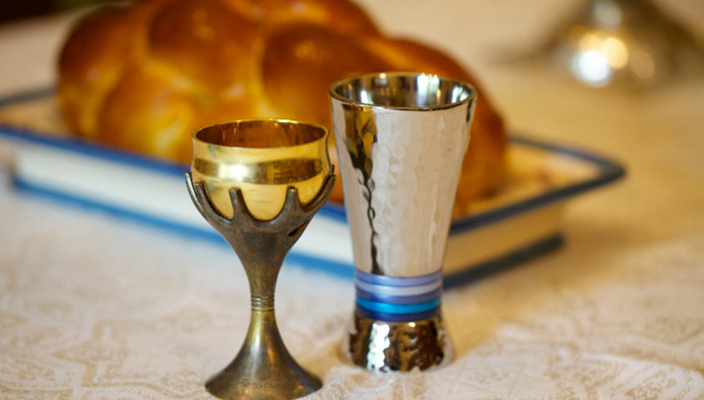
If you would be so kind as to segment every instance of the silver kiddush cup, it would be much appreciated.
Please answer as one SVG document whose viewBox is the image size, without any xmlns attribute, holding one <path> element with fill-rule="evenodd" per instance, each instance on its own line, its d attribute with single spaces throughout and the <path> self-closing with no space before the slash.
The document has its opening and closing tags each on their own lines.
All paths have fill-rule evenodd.
<svg viewBox="0 0 704 400">
<path fill-rule="evenodd" d="M 427 74 L 403 73 L 377 73 L 350 78 L 334 83 L 330 89 L 333 120 L 347 214 L 352 233 L 355 265 L 356 308 L 349 330 L 343 338 L 343 350 L 355 364 L 380 372 L 422 370 L 446 364 L 453 358 L 453 348 L 440 313 L 444 256 L 461 169 L 468 143 L 477 92 L 467 83 Z"/>
</svg>

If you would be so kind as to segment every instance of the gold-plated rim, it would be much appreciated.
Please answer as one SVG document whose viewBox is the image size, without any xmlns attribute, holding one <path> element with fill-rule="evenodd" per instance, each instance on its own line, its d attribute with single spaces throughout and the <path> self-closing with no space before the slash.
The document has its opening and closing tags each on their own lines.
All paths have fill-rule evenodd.
<svg viewBox="0 0 704 400">
<path fill-rule="evenodd" d="M 471 101 L 477 97 L 477 90 L 467 82 L 434 74 L 415 72 L 377 72 L 349 77 L 338 81 L 332 84 L 329 89 L 329 93 L 331 97 L 344 103 L 357 105 L 361 107 L 378 108 L 409 111 L 429 111 L 453 108 Z M 352 81 L 370 79 L 376 77 L 383 78 L 384 76 L 389 77 L 402 77 L 413 78 L 419 76 L 437 77 L 443 81 L 449 82 L 461 87 L 468 92 L 468 96 L 460 101 L 453 102 L 445 104 L 432 106 L 397 106 L 377 105 L 349 99 L 337 92 L 338 89 L 354 82 Z"/>
<path fill-rule="evenodd" d="M 239 119 L 225 120 L 202 126 L 196 129 L 191 136 L 194 141 L 210 146 L 231 149 L 244 149 L 256 151 L 259 150 L 266 150 L 286 148 L 296 148 L 308 146 L 314 143 L 326 140 L 329 136 L 329 130 L 324 126 L 314 123 L 290 119 L 274 118 L 247 118 L 243 119 Z M 250 122 L 271 122 L 289 125 L 297 125 L 306 126 L 324 133 L 319 137 L 301 144 L 286 146 L 262 147 L 237 146 L 214 143 L 201 139 L 198 134 L 215 127 L 226 125 L 237 125 Z"/>
</svg>

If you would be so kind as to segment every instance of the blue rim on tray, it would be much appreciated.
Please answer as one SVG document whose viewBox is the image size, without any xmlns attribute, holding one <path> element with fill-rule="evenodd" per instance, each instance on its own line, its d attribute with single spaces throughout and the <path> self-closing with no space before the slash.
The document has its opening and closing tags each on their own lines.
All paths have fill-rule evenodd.
<svg viewBox="0 0 704 400">
<path fill-rule="evenodd" d="M 511 143 L 537 148 L 586 162 L 598 168 L 595 177 L 547 190 L 537 195 L 471 215 L 454 219 L 450 229 L 450 234 L 465 232 L 498 222 L 557 201 L 563 200 L 618 180 L 625 175 L 625 168 L 614 160 L 570 147 L 545 143 L 513 134 L 510 138 Z M 181 178 L 189 166 L 109 147 L 105 145 L 76 137 L 50 137 L 35 131 L 19 128 L 0 122 L 0 135 L 31 144 L 47 146 L 79 154 Z M 443 284 L 446 288 L 470 281 L 512 266 L 559 248 L 564 242 L 562 234 L 558 233 L 498 258 L 446 276 Z M 120 217 L 136 220 L 171 231 L 224 243 L 218 234 L 209 235 L 199 230 L 148 215 L 123 209 L 35 186 L 16 179 L 15 186 L 25 191 L 80 205 L 103 210 Z M 346 264 L 291 251 L 287 261 L 350 278 L 354 277 L 354 269 Z M 0 98 L 0 107 L 48 97 L 54 94 L 54 88 L 45 88 Z M 344 206 L 336 203 L 328 203 L 318 213 L 341 222 L 347 222 Z"/>
</svg>

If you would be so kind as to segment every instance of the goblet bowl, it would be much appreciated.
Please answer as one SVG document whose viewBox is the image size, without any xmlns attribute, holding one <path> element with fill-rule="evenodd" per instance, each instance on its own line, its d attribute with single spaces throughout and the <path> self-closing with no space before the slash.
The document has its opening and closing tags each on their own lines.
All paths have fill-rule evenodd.
<svg viewBox="0 0 704 400">
<path fill-rule="evenodd" d="M 232 218 L 233 212 L 229 191 L 239 187 L 249 212 L 258 220 L 271 220 L 280 212 L 284 204 L 289 186 L 296 188 L 302 205 L 306 205 L 317 196 L 326 179 L 332 173 L 326 145 L 328 136 L 328 130 L 318 125 L 282 119 L 258 119 L 254 120 L 239 120 L 214 124 L 199 129 L 193 136 L 194 153 L 191 170 L 193 183 L 203 183 L 210 199 L 217 211 L 226 217 Z"/>
</svg>

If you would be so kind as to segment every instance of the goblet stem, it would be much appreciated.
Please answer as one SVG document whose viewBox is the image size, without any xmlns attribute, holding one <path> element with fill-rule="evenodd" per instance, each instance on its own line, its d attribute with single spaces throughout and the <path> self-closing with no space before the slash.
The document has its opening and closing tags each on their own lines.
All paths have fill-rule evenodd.
<svg viewBox="0 0 704 400">
<path fill-rule="evenodd" d="M 321 380 L 300 366 L 289 353 L 282 339 L 276 322 L 274 304 L 274 292 L 277 275 L 267 275 L 264 279 L 260 279 L 262 263 L 257 262 L 246 262 L 245 269 L 250 280 L 251 298 L 251 310 L 249 327 L 246 338 L 237 356 L 224 370 L 207 381 L 206 388 L 214 396 L 225 399 L 242 398 L 291 398 L 302 397 L 318 390 L 322 385 Z"/>
<path fill-rule="evenodd" d="M 215 396 L 224 399 L 272 398 L 277 399 L 302 397 L 319 389 L 322 385 L 320 379 L 307 371 L 296 362 L 285 347 L 276 323 L 274 308 L 274 295 L 277 278 L 285 257 L 314 215 L 329 198 L 334 184 L 335 176 L 329 175 L 316 198 L 305 206 L 301 205 L 296 188 L 290 187 L 282 210 L 275 218 L 269 221 L 256 220 L 247 209 L 241 191 L 236 188 L 230 190 L 230 197 L 234 213 L 232 219 L 225 218 L 214 209 L 202 183 L 193 183 L 191 175 L 186 173 L 186 182 L 192 200 L 203 217 L 223 236 L 240 258 L 248 278 L 251 297 L 251 309 L 250 322 L 245 342 L 234 360 L 222 371 L 210 379 L 206 384 L 208 391 Z"/>
</svg>

